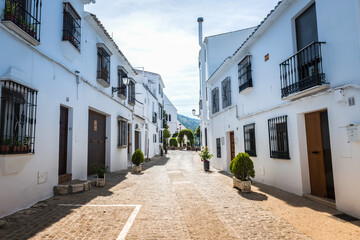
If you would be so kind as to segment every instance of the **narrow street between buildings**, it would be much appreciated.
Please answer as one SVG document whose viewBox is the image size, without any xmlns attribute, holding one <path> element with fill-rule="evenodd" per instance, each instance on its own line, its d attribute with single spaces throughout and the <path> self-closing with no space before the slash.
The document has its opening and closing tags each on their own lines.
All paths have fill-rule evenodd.
<svg viewBox="0 0 360 240">
<path fill-rule="evenodd" d="M 89 191 L 77 194 L 53 197 L 2 219 L 0 226 L 0 239 L 360 239 L 360 221 L 347 222 L 334 216 L 338 211 L 306 199 L 259 183 L 254 183 L 251 193 L 245 195 L 232 187 L 232 179 L 230 175 L 213 169 L 209 172 L 204 172 L 202 163 L 197 153 L 190 151 L 171 151 L 164 157 L 156 157 L 143 165 L 143 173 L 133 174 L 127 171 L 106 174 L 106 186 L 102 188 L 94 187 Z"/>
</svg>

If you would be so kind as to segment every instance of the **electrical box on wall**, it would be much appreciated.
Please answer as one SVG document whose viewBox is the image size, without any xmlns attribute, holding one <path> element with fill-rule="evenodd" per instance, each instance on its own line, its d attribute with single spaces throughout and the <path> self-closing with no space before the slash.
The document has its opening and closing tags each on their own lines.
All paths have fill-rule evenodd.
<svg viewBox="0 0 360 240">
<path fill-rule="evenodd" d="M 347 130 L 348 138 L 350 142 L 360 142 L 360 125 L 355 124 L 351 124 L 347 126 Z"/>
</svg>

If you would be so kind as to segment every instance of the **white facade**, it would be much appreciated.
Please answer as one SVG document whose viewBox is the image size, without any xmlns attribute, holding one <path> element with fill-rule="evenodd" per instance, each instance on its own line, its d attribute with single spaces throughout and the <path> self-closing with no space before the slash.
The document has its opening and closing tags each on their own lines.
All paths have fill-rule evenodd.
<svg viewBox="0 0 360 240">
<path fill-rule="evenodd" d="M 68 1 L 81 19 L 81 37 L 79 50 L 68 40 L 63 40 L 63 14 L 65 5 L 61 2 L 54 4 L 44 4 L 41 10 L 42 15 L 41 24 L 41 42 L 35 41 L 13 23 L 9 28 L 9 23 L 2 21 L 0 25 L 0 38 L 1 42 L 0 51 L 3 56 L 0 60 L 0 76 L 1 86 L 0 97 L 5 100 L 6 87 L 9 83 L 27 87 L 37 91 L 35 131 L 33 135 L 35 139 L 32 146 L 33 153 L 21 154 L 0 154 L 0 191 L 7 194 L 0 194 L 0 216 L 8 215 L 17 210 L 28 207 L 36 202 L 53 196 L 53 187 L 58 184 L 59 174 L 60 108 L 67 109 L 67 126 L 66 173 L 72 175 L 72 179 L 87 179 L 88 175 L 89 130 L 98 131 L 98 121 L 90 122 L 90 112 L 97 114 L 105 118 L 104 162 L 110 171 L 117 171 L 131 166 L 131 155 L 137 147 L 141 148 L 145 155 L 146 137 L 150 138 L 149 145 L 150 152 L 149 157 L 159 153 L 159 144 L 152 141 L 152 134 L 158 134 L 160 127 L 152 123 L 150 103 L 155 102 L 157 113 L 163 104 L 161 94 L 156 93 L 154 98 L 148 91 L 145 85 L 150 86 L 143 76 L 135 71 L 126 58 L 104 28 L 96 16 L 84 11 L 84 5 L 94 1 L 80 0 Z M 99 61 L 97 57 L 99 47 L 110 54 L 110 63 L 107 67 L 110 75 L 107 83 L 98 78 Z M 117 94 L 117 89 L 112 89 L 119 87 L 118 73 L 120 69 L 126 74 L 126 78 L 135 84 L 135 98 L 131 97 L 129 84 L 125 92 L 125 98 Z M 120 120 L 125 123 L 126 128 L 123 136 L 126 140 L 121 144 L 119 139 L 120 129 L 119 124 Z M 160 75 L 157 74 L 157 84 L 164 88 Z M 4 1 L 0 1 L 0 12 L 4 7 Z M 139 132 L 137 145 L 135 132 Z M 2 120 L 3 124 L 10 120 Z M 5 138 L 4 131 L 1 136 Z"/>
<path fill-rule="evenodd" d="M 178 123 L 177 116 L 177 110 L 176 108 L 171 102 L 165 94 L 164 95 L 164 108 L 167 114 L 167 124 L 169 127 L 168 129 L 172 135 L 176 132 L 178 132 L 178 126 L 177 121 Z"/>
<path fill-rule="evenodd" d="M 203 52 L 208 52 L 207 45 L 203 45 L 200 53 L 201 68 L 200 73 L 202 89 L 207 89 L 208 98 L 206 102 L 205 90 L 201 96 L 203 107 L 201 119 L 202 130 L 207 129 L 207 143 L 214 155 L 211 163 L 214 167 L 228 171 L 231 159 L 230 132 L 234 133 L 235 154 L 245 151 L 244 125 L 255 124 L 255 132 L 256 154 L 252 158 L 254 162 L 256 174 L 255 180 L 299 195 L 314 192 L 311 185 L 309 159 L 314 154 L 319 154 L 318 151 L 309 151 L 308 146 L 309 138 L 306 133 L 307 125 L 305 118 L 307 114 L 327 110 L 331 153 L 332 171 L 335 193 L 335 203 L 337 208 L 351 215 L 360 217 L 360 191 L 350 183 L 357 183 L 360 169 L 360 142 L 353 137 L 349 139 L 347 126 L 360 124 L 360 71 L 358 67 L 360 63 L 360 9 L 358 1 L 354 1 L 318 0 L 314 1 L 284 0 L 275 9 L 238 48 L 222 60 L 215 73 L 209 76 L 201 74 L 211 63 L 201 58 Z M 326 82 L 307 89 L 303 89 L 288 95 L 282 96 L 282 87 L 280 77 L 279 65 L 297 53 L 296 30 L 295 19 L 308 9 L 315 2 L 318 37 L 318 42 L 327 42 L 321 44 L 321 59 Z M 269 120 L 281 116 L 287 116 L 287 138 L 289 159 L 270 157 Z M 240 91 L 238 65 L 246 56 L 250 56 L 252 85 Z M 222 102 L 222 81 L 229 77 L 231 82 L 231 104 L 223 109 Z M 212 114 L 212 89 L 220 88 L 219 111 Z M 217 150 L 216 141 L 221 138 L 221 158 L 217 158 Z M 211 46 L 215 48 L 222 48 L 221 43 Z M 205 145 L 205 137 L 202 131 L 202 145 Z M 287 71 L 286 76 L 291 76 Z M 284 71 L 282 77 L 284 81 Z"/>
</svg>

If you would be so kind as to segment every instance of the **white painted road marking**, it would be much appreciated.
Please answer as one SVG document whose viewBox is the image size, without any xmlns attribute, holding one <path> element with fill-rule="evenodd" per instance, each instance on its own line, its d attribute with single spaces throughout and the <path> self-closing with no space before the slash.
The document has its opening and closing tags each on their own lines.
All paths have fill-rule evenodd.
<svg viewBox="0 0 360 240">
<path fill-rule="evenodd" d="M 140 211 L 141 205 L 124 205 L 120 204 L 108 205 L 94 205 L 88 204 L 90 205 L 74 204 L 59 204 L 59 206 L 65 206 L 72 207 L 70 206 L 81 207 L 83 206 L 88 207 L 135 207 L 135 208 L 130 216 L 127 221 L 125 225 L 117 238 L 117 240 L 124 240 L 132 225 L 139 211 Z"/>
</svg>

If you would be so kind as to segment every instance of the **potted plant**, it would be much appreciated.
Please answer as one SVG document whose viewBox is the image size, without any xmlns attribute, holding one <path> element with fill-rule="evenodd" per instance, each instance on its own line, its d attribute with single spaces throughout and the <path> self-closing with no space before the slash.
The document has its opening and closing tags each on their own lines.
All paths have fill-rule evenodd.
<svg viewBox="0 0 360 240">
<path fill-rule="evenodd" d="M 16 4 L 14 3 L 9 3 L 11 2 L 7 0 L 6 3 L 6 8 L 4 8 L 4 19 L 6 20 L 10 20 L 14 22 L 15 22 L 16 18 L 15 17 L 15 13 L 17 6 L 17 2 Z"/>
<path fill-rule="evenodd" d="M 10 149 L 11 141 L 11 139 L 2 139 L 0 146 L 0 153 L 4 154 L 9 153 Z"/>
<path fill-rule="evenodd" d="M 105 173 L 107 173 L 108 169 L 107 165 L 106 167 L 102 165 L 103 166 L 98 166 L 94 167 L 95 172 L 96 170 L 97 175 L 97 179 L 96 186 L 100 187 L 104 187 L 105 185 Z"/>
<path fill-rule="evenodd" d="M 200 158 L 201 156 L 201 161 L 205 162 L 204 163 L 204 169 L 205 171 L 209 171 L 209 160 L 214 156 L 209 152 L 208 147 L 205 147 L 199 154 Z"/>
<path fill-rule="evenodd" d="M 133 173 L 137 173 L 142 171 L 141 163 L 143 163 L 145 159 L 144 160 L 144 155 L 142 151 L 139 149 L 138 149 L 133 153 L 132 158 L 132 163 L 136 166 L 133 166 L 133 170 L 132 168 Z"/>
<path fill-rule="evenodd" d="M 239 189 L 243 192 L 251 192 L 251 182 L 250 177 L 254 178 L 255 176 L 255 172 L 253 162 L 247 153 L 239 153 L 231 162 L 229 167 L 232 174 L 234 174 L 233 181 L 233 186 Z"/>
<path fill-rule="evenodd" d="M 175 146 L 176 148 L 178 144 L 177 138 L 176 140 L 176 137 L 172 137 L 170 140 L 170 145 L 172 148 L 172 150 L 175 150 Z"/>
</svg>

